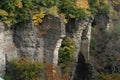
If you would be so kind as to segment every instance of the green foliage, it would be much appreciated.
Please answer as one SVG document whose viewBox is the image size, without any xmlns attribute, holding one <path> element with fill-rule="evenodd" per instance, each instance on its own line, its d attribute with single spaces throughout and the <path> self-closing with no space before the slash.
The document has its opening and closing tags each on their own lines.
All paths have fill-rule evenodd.
<svg viewBox="0 0 120 80">
<path fill-rule="evenodd" d="M 94 14 L 97 13 L 105 13 L 109 11 L 109 6 L 104 2 L 105 0 L 93 0 L 89 0 L 90 7 L 90 9 L 88 4 L 88 8 L 83 8 L 78 7 L 76 1 L 78 0 L 1 0 L 0 3 L 0 19 L 5 22 L 5 23 L 10 25 L 13 24 L 25 21 L 31 19 L 32 16 L 39 13 L 40 12 L 40 8 L 43 7 L 44 7 L 45 11 L 44 9 L 45 12 L 46 10 L 45 15 L 50 13 L 50 14 L 53 13 L 53 15 L 65 14 L 65 19 L 69 20 L 71 18 L 83 18 L 87 16 L 89 16 L 90 12 L 88 10 L 89 7 L 90 11 Z M 3 12 L 5 12 L 9 15 L 3 15 Z M 55 9 L 55 10 L 53 9 L 54 7 Z M 98 2 L 98 1 L 99 1 L 99 5 Z M 84 7 L 84 2 L 83 5 Z M 2 13 L 1 11 L 2 9 Z"/>
<path fill-rule="evenodd" d="M 110 8 L 109 7 L 109 6 L 106 2 L 105 4 L 105 0 L 89 0 L 90 8 L 91 13 L 95 14 L 100 13 L 108 13 Z"/>
<path fill-rule="evenodd" d="M 91 31 L 92 34 L 90 42 L 90 54 L 91 56 L 95 54 L 96 44 L 97 43 L 95 38 L 94 35 L 95 31 L 96 33 L 96 29 L 94 28 L 92 28 L 92 33 Z"/>
<path fill-rule="evenodd" d="M 40 0 L 39 2 L 41 5 L 42 6 L 49 8 L 54 7 L 52 6 L 57 6 L 59 10 L 59 13 L 62 13 L 66 15 L 66 18 L 69 18 L 67 19 L 72 18 L 78 18 L 87 16 L 87 15 L 84 9 L 77 8 L 75 1 L 77 0 Z"/>
<path fill-rule="evenodd" d="M 39 23 L 42 23 L 42 19 L 44 18 L 45 14 L 44 10 L 43 12 L 39 12 L 38 14 L 33 15 L 32 19 L 35 26 L 39 25 Z"/>
<path fill-rule="evenodd" d="M 99 13 L 108 13 L 110 8 L 109 9 L 109 5 L 105 3 L 104 4 L 104 0 L 101 0 L 100 5 L 99 9 L 98 7 Z"/>
<path fill-rule="evenodd" d="M 49 8 L 53 6 L 55 6 L 59 4 L 59 0 L 39 0 L 40 5 L 45 7 Z"/>
<path fill-rule="evenodd" d="M 75 45 L 72 39 L 68 38 L 64 40 L 59 50 L 59 61 L 58 59 L 59 66 L 64 70 L 61 72 L 66 72 L 68 68 L 73 62 L 73 57 L 74 57 L 73 53 L 75 49 Z"/>
<path fill-rule="evenodd" d="M 90 8 L 90 10 L 93 14 L 98 12 L 96 2 L 97 4 L 97 0 L 89 0 Z"/>
<path fill-rule="evenodd" d="M 0 9 L 2 9 L 6 11 L 8 11 L 6 12 L 10 15 L 6 16 L 0 16 L 0 19 L 4 21 L 9 21 L 9 22 L 14 24 L 15 23 L 21 22 L 27 20 L 29 20 L 29 15 L 28 15 L 30 8 L 32 5 L 32 0 L 1 0 L 0 3 Z"/>
<path fill-rule="evenodd" d="M 41 63 L 37 61 L 33 61 L 29 58 L 27 57 L 23 57 L 23 58 L 11 61 L 8 66 L 8 68 L 11 70 L 8 70 L 6 75 L 5 76 L 5 80 L 32 80 L 32 78 L 35 78 L 40 77 L 41 72 L 45 71 L 44 70 L 44 67 Z"/>
<path fill-rule="evenodd" d="M 116 39 L 120 39 L 120 24 L 119 23 L 117 24 L 116 25 L 113 30 L 111 36 L 112 34 L 112 37 Z"/>
<path fill-rule="evenodd" d="M 95 53 L 96 42 L 95 38 L 92 37 L 91 39 L 90 46 L 90 55 L 94 55 Z"/>
<path fill-rule="evenodd" d="M 87 15 L 84 9 L 77 8 L 75 1 L 77 0 L 1 0 L 0 3 L 0 9 L 2 9 L 2 14 L 4 9 L 4 13 L 5 12 L 9 15 L 5 15 L 1 14 L 1 11 L 0 14 L 0 19 L 5 22 L 5 23 L 10 25 L 13 24 L 25 21 L 26 20 L 28 20 L 32 18 L 30 17 L 36 14 L 34 13 L 38 13 L 40 8 L 43 7 L 47 7 L 43 9 L 49 8 L 48 9 L 50 8 L 51 9 L 54 7 L 52 6 L 56 6 L 56 9 L 58 9 L 58 13 L 62 13 L 65 14 L 65 15 L 67 19 L 72 18 L 76 18 L 85 17 Z M 53 9 L 52 12 L 53 13 L 57 14 Z M 49 13 L 51 11 L 50 9 Z M 46 13 L 47 15 L 47 12 Z"/>
<path fill-rule="evenodd" d="M 61 0 L 59 8 L 60 10 L 59 9 L 60 13 L 63 13 L 67 15 L 65 16 L 69 19 L 70 18 L 82 18 L 86 16 L 87 16 L 87 14 L 84 9 L 78 8 L 77 7 L 75 3 L 75 0 Z"/>
</svg>

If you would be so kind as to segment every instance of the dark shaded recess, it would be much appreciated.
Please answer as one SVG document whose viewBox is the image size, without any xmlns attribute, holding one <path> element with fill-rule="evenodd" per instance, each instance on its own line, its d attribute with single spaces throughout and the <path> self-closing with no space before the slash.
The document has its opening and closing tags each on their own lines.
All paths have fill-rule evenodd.
<svg viewBox="0 0 120 80">
<path fill-rule="evenodd" d="M 66 34 L 68 35 L 72 35 L 72 33 L 74 33 L 77 29 L 76 25 L 75 27 L 75 21 L 77 20 L 73 19 L 70 19 L 68 23 L 66 25 Z"/>
<path fill-rule="evenodd" d="M 105 32 L 103 31 L 106 30 L 107 26 L 108 21 L 109 23 L 109 18 L 108 14 L 104 13 L 97 13 L 99 14 L 95 15 L 95 17 L 94 21 L 96 25 L 96 28 L 100 30 L 101 32 Z"/>
<path fill-rule="evenodd" d="M 85 63 L 85 60 L 83 55 L 80 51 L 78 58 L 78 60 L 76 68 L 75 75 L 73 80 L 92 80 L 92 67 L 89 63 Z"/>
<path fill-rule="evenodd" d="M 120 5 L 118 4 L 119 5 L 114 5 L 113 8 L 117 11 L 119 12 L 120 10 Z"/>
<path fill-rule="evenodd" d="M 87 39 L 87 35 L 86 37 L 88 30 L 89 29 L 84 29 L 82 33 L 82 35 L 81 39 L 83 40 Z"/>
<path fill-rule="evenodd" d="M 95 27 L 96 25 L 96 21 L 94 19 L 93 22 L 91 24 L 92 27 Z"/>
</svg>

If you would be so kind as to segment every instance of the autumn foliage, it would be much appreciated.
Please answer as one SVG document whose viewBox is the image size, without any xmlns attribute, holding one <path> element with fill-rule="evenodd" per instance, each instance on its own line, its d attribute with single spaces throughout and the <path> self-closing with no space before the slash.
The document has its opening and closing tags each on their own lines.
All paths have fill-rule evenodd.
<svg viewBox="0 0 120 80">
<path fill-rule="evenodd" d="M 76 3 L 77 7 L 79 8 L 88 9 L 89 7 L 89 5 L 88 0 L 77 0 Z"/>
</svg>

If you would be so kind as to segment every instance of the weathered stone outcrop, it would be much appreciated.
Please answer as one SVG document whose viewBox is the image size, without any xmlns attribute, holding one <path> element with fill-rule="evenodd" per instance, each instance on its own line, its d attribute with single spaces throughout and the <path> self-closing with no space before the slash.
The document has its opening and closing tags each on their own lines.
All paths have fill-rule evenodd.
<svg viewBox="0 0 120 80">
<path fill-rule="evenodd" d="M 0 22 L 0 56 L 0 76 L 4 75 L 6 68 L 7 62 L 15 58 L 19 58 L 25 56 L 26 56 L 30 57 L 33 61 L 36 60 L 40 61 L 41 62 L 46 62 L 55 65 L 59 64 L 58 63 L 58 52 L 59 48 L 61 45 L 62 40 L 65 36 L 66 35 L 65 30 L 65 26 L 62 19 L 58 17 L 48 16 L 43 20 L 43 23 L 38 26 L 34 26 L 32 22 L 33 21 L 27 21 L 23 23 L 16 24 L 15 26 L 11 28 L 5 25 L 3 24 L 5 23 Z"/>
<path fill-rule="evenodd" d="M 91 17 L 77 20 L 73 19 L 70 19 L 69 23 L 65 25 L 63 21 L 60 17 L 48 16 L 44 18 L 42 23 L 38 26 L 34 26 L 32 22 L 33 21 L 28 21 L 14 25 L 14 27 L 9 27 L 0 21 L 0 71 L 0 76 L 2 76 L 5 74 L 6 66 L 8 62 L 15 58 L 20 58 L 24 56 L 26 56 L 30 57 L 33 61 L 37 60 L 43 63 L 47 63 L 52 64 L 56 66 L 58 65 L 58 57 L 59 53 L 58 52 L 60 47 L 63 40 L 66 36 L 72 38 L 75 44 L 75 48 L 74 57 L 75 65 L 72 65 L 69 79 L 72 80 L 95 80 L 95 71 L 113 72 L 120 72 L 119 67 L 120 63 L 116 60 L 116 64 L 111 67 L 109 67 L 111 64 L 109 59 L 114 58 L 120 58 L 120 52 L 119 48 L 120 40 L 119 38 L 120 34 L 118 36 L 118 33 L 116 38 L 116 34 L 114 26 L 118 26 L 116 25 L 119 24 L 119 19 L 114 20 L 110 19 L 109 15 L 105 13 L 102 13 Z M 96 43 L 94 51 L 95 54 L 92 54 L 92 58 L 90 55 L 90 49 L 91 31 L 92 27 L 94 28 L 93 35 L 92 35 L 95 39 Z M 114 67 L 114 71 L 112 70 Z"/>
<path fill-rule="evenodd" d="M 1 76 L 5 73 L 6 67 L 6 62 L 12 60 L 12 59 L 17 57 L 17 53 L 16 48 L 13 41 L 13 33 L 12 29 L 11 29 L 3 23 L 1 21 L 0 24 L 0 45 L 1 43 L 0 48 L 0 63 L 1 61 L 0 66 L 0 75 L 1 73 L 0 77 Z"/>
<path fill-rule="evenodd" d="M 79 45 L 79 49 L 78 47 L 79 51 L 77 56 L 78 56 L 77 60 L 78 58 L 77 63 L 76 70 L 75 74 L 76 73 L 74 77 L 74 80 L 79 80 L 80 79 L 81 80 L 90 79 L 88 80 L 92 79 L 90 80 L 94 79 L 91 77 L 95 76 L 91 74 L 94 73 L 90 71 L 94 70 L 92 68 L 94 67 L 91 65 L 90 56 L 89 50 L 90 52 L 89 48 L 90 49 L 91 32 L 91 24 L 93 20 L 93 17 L 89 18 L 88 18 L 79 22 L 78 21 L 78 26 L 80 26 L 78 30 L 81 32 L 79 32 L 81 40 Z M 76 45 L 78 45 L 77 43 Z"/>
<path fill-rule="evenodd" d="M 65 26 L 62 19 L 60 18 L 50 16 L 46 17 L 41 25 L 40 24 L 39 31 L 38 32 L 42 35 L 39 37 L 43 38 L 44 42 L 44 57 L 47 58 L 47 62 L 51 63 L 52 64 L 57 65 L 58 61 L 58 52 L 59 48 L 61 45 L 62 40 L 66 35 L 65 30 Z"/>
<path fill-rule="evenodd" d="M 57 17 L 50 16 L 46 17 L 43 21 L 43 23 L 36 27 L 34 27 L 34 26 L 31 21 L 30 21 L 23 23 L 20 24 L 15 26 L 14 31 L 13 37 L 15 45 L 16 45 L 18 53 L 20 53 L 17 55 L 22 56 L 28 56 L 33 60 L 35 59 L 41 61 L 39 62 L 43 62 L 43 58 L 49 63 L 57 65 L 58 59 L 58 50 L 61 44 L 62 38 L 65 37 L 65 27 L 61 19 Z"/>
<path fill-rule="evenodd" d="M 91 34 L 92 24 L 91 24 L 93 21 L 93 17 L 89 17 L 91 18 L 86 18 L 85 20 L 81 20 L 77 22 L 76 26 L 78 26 L 78 29 L 77 34 L 74 35 L 74 40 L 79 40 L 74 42 L 76 42 L 76 46 L 77 52 L 76 50 L 77 56 L 76 55 L 77 59 L 77 62 L 76 69 L 74 73 L 74 79 L 72 80 L 94 80 L 95 78 L 94 72 L 95 74 L 93 67 L 94 69 L 94 67 L 91 62 L 90 54 L 89 51 L 90 53 L 90 48 Z M 79 41 L 79 45 L 78 43 Z"/>
<path fill-rule="evenodd" d="M 5 70 L 6 62 L 5 57 L 5 53 L 4 55 L 3 50 L 4 38 L 4 32 L 5 28 L 4 30 L 4 24 L 0 22 L 0 45 L 1 43 L 0 48 L 0 76 L 1 76 L 4 74 Z"/>
<path fill-rule="evenodd" d="M 109 73 L 118 72 L 117 70 L 117 66 L 120 65 L 118 60 L 117 62 L 115 59 L 119 58 L 120 56 L 118 48 L 119 40 L 119 32 L 116 31 L 119 30 L 119 24 L 120 26 L 119 22 L 120 20 L 118 19 L 111 19 L 109 15 L 107 14 L 100 14 L 95 16 L 95 20 L 94 20 L 96 25 L 94 27 L 95 31 L 96 29 L 95 33 L 92 33 L 95 35 L 93 35 L 96 41 L 96 45 L 94 57 L 94 65 L 98 71 L 103 71 L 101 72 Z M 112 60 L 113 58 L 114 60 Z M 116 67 L 116 71 L 115 69 Z"/>
<path fill-rule="evenodd" d="M 39 38 L 36 32 L 35 33 L 35 28 L 31 21 L 27 21 L 24 23 L 19 24 L 14 27 L 13 37 L 14 43 L 17 49 L 18 55 L 19 57 L 26 56 L 30 57 L 33 61 L 35 59 L 41 61 L 42 63 L 43 52 L 44 50 L 43 45 L 44 47 L 44 42 L 42 38 Z"/>
<path fill-rule="evenodd" d="M 76 49 L 74 53 L 75 61 L 77 64 L 72 67 L 72 70 L 71 75 L 72 75 L 70 79 L 71 80 L 81 80 L 79 79 L 83 80 L 82 79 L 84 80 L 85 78 L 80 78 L 80 75 L 85 72 L 81 71 L 83 72 L 79 72 L 80 68 L 78 71 L 78 67 L 79 68 L 83 65 L 78 65 L 82 63 L 82 62 L 86 63 L 85 64 L 90 62 L 89 59 L 90 61 L 89 57 L 90 59 L 89 50 L 90 46 L 91 30 L 91 24 L 93 20 L 93 17 L 89 17 L 91 18 L 87 18 L 80 20 L 75 21 L 77 20 L 71 20 L 67 25 L 67 30 L 66 28 L 67 32 L 67 36 L 72 36 L 75 43 Z M 89 79 L 87 77 L 87 75 L 88 77 L 87 72 L 85 76 L 87 78 L 85 79 Z M 82 61 L 82 59 L 83 59 L 85 60 Z M 87 66 L 88 68 L 88 65 Z"/>
</svg>

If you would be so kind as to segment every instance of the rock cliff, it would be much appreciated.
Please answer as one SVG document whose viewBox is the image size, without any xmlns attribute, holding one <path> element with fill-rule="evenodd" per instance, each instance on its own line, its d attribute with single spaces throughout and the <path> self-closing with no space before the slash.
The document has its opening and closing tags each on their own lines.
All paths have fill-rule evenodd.
<svg viewBox="0 0 120 80">
<path fill-rule="evenodd" d="M 29 20 L 30 21 L 25 21 L 21 23 L 16 24 L 10 27 L 6 25 L 1 21 L 0 22 L 0 72 L 0 76 L 4 76 L 9 67 L 7 66 L 10 61 L 14 59 L 19 59 L 25 56 L 29 57 L 32 61 L 36 60 L 44 64 L 46 62 L 53 65 L 54 66 L 59 66 L 59 50 L 62 44 L 67 37 L 70 37 L 73 41 L 75 46 L 75 50 L 72 54 L 74 63 L 68 67 L 70 67 L 70 70 L 68 76 L 69 80 L 99 80 L 97 77 L 97 73 L 105 73 L 109 74 L 116 73 L 120 73 L 120 49 L 119 51 L 120 45 L 120 15 L 120 8 L 115 6 L 111 3 L 109 3 L 110 8 L 116 12 L 116 14 L 111 13 L 113 12 L 105 13 L 98 13 L 94 15 L 92 14 L 89 16 L 84 18 L 74 19 L 74 18 L 69 20 L 67 24 L 65 24 L 63 18 L 49 15 L 45 16 L 42 23 L 41 22 L 39 26 L 34 26 L 33 22 Z M 58 75 L 59 73 L 61 78 L 61 72 L 63 68 L 59 68 L 61 69 L 58 69 Z M 55 71 L 53 68 L 52 72 L 55 73 Z M 43 75 L 45 75 L 44 72 Z"/>
<path fill-rule="evenodd" d="M 73 36 L 73 40 L 75 41 L 76 49 L 74 53 L 73 53 L 75 56 L 75 58 L 74 58 L 76 62 L 78 61 L 78 57 L 79 53 L 83 53 L 86 62 L 90 61 L 89 60 L 89 49 L 90 41 L 91 25 L 92 19 L 88 18 L 81 20 L 75 21 L 75 25 L 68 23 L 66 28 L 65 29 L 65 24 L 64 24 L 62 19 L 58 17 L 48 16 L 44 19 L 44 20 L 42 24 L 37 27 L 34 26 L 32 22 L 33 21 L 25 21 L 27 22 L 17 24 L 12 27 L 8 27 L 8 26 L 1 22 L 0 28 L 1 32 L 0 34 L 1 42 L 1 50 L 0 48 L 1 54 L 0 52 L 1 58 L 1 69 L 0 67 L 1 75 L 4 75 L 6 68 L 7 62 L 8 62 L 15 58 L 19 58 L 25 56 L 26 56 L 30 57 L 33 61 L 36 60 L 41 61 L 39 62 L 44 62 L 43 58 L 45 57 L 46 58 L 48 63 L 50 63 L 54 65 L 57 65 L 58 63 L 58 54 L 59 48 L 61 45 L 63 39 L 66 35 L 69 36 Z M 68 26 L 69 27 L 68 31 L 65 30 Z M 74 65 L 74 70 L 76 69 Z M 73 25 L 73 29 L 72 27 Z M 72 33 L 71 31 L 72 29 Z M 72 35 L 69 35 L 70 34 Z M 85 45 L 87 46 L 84 46 Z M 74 72 L 73 73 L 74 75 Z"/>
</svg>

